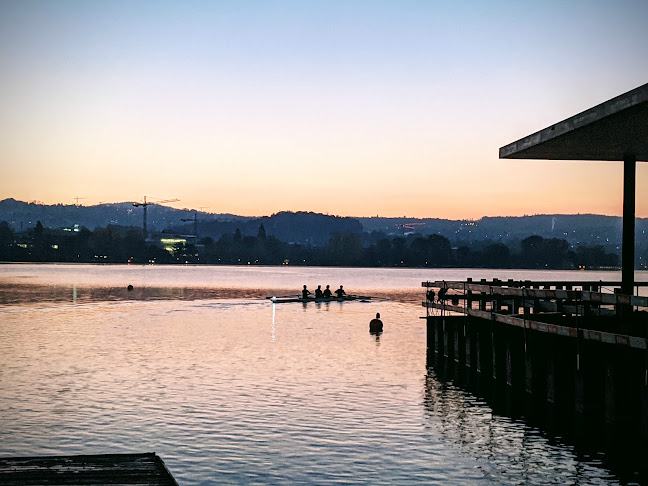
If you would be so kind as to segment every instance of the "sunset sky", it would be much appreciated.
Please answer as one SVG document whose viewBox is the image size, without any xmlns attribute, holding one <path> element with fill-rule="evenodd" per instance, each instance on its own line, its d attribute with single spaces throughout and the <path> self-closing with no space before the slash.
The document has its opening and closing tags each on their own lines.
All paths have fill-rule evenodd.
<svg viewBox="0 0 648 486">
<path fill-rule="evenodd" d="M 648 4 L 645 0 L 503 1 L 172 1 L 0 1 L 0 198 L 72 204 L 78 195 L 81 204 L 179 198 L 170 206 L 244 215 L 267 215 L 283 210 L 320 212 L 340 215 L 460 218 L 550 213 L 622 214 L 622 163 L 605 162 L 561 162 L 498 160 L 499 147 L 648 82 Z M 637 164 L 637 217 L 648 217 L 648 163 Z"/>
</svg>

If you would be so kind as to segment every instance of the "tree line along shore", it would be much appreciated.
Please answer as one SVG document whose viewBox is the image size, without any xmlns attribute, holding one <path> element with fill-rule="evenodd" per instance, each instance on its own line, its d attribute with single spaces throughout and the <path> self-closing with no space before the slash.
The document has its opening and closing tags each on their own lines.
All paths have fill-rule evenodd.
<svg viewBox="0 0 648 486">
<path fill-rule="evenodd" d="M 45 228 L 40 222 L 24 231 L 14 231 L 7 222 L 0 222 L 0 262 L 25 262 L 169 264 L 286 265 L 380 267 L 431 267 L 558 269 L 616 269 L 619 265 L 619 256 L 606 251 L 602 246 L 588 245 L 571 246 L 566 240 L 530 235 L 514 245 L 488 241 L 472 242 L 470 246 L 455 244 L 445 237 L 437 235 L 382 238 L 371 244 L 364 246 L 361 235 L 351 232 L 337 232 L 332 234 L 325 245 L 317 247 L 281 241 L 267 233 L 261 224 L 256 236 L 243 236 L 239 230 L 215 240 L 209 237 L 203 238 L 196 243 L 190 241 L 178 241 L 166 249 L 153 239 L 145 239 L 141 230 L 130 227 L 109 226 L 92 230 L 81 228 L 74 232 Z"/>
</svg>

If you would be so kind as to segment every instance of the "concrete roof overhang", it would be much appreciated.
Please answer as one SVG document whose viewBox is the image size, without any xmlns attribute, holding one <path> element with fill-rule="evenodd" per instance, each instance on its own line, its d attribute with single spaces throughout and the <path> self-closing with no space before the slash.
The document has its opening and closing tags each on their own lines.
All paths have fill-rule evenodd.
<svg viewBox="0 0 648 486">
<path fill-rule="evenodd" d="M 624 178 L 623 201 L 622 275 L 622 292 L 628 295 L 632 295 L 634 282 L 634 265 L 636 161 L 648 161 L 648 83 L 510 144 L 500 148 L 499 153 L 500 158 L 520 159 L 567 160 L 623 161 Z"/>
<path fill-rule="evenodd" d="M 513 159 L 576 160 L 623 161 L 625 157 L 632 156 L 638 161 L 648 161 L 648 84 L 639 87 L 503 147 L 499 148 L 499 157 Z"/>
</svg>

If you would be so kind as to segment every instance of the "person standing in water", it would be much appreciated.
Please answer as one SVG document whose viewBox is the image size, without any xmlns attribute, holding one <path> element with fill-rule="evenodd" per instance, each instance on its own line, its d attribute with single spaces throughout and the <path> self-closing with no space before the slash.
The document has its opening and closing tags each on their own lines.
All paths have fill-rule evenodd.
<svg viewBox="0 0 648 486">
<path fill-rule="evenodd" d="M 383 323 L 380 319 L 380 314 L 376 312 L 376 317 L 370 321 L 369 328 L 369 329 L 371 333 L 375 333 L 382 332 L 383 330 Z"/>
<path fill-rule="evenodd" d="M 302 294 L 302 298 L 304 299 L 308 299 L 311 293 L 308 289 L 307 291 L 307 285 L 304 285 L 303 287 Z"/>
</svg>

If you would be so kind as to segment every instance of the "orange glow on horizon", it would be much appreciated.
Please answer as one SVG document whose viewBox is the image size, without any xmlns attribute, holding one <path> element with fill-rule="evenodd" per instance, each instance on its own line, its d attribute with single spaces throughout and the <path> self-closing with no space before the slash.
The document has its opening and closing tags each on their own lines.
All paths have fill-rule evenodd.
<svg viewBox="0 0 648 486">
<path fill-rule="evenodd" d="M 498 148 L 643 84 L 648 77 L 648 64 L 640 62 L 648 36 L 642 22 L 648 15 L 648 3 L 623 10 L 614 4 L 593 6 L 585 13 L 581 4 L 492 5 L 493 17 L 478 10 L 421 2 L 407 8 L 389 3 L 320 5 L 318 10 L 296 3 L 287 7 L 264 2 L 230 9 L 190 1 L 180 6 L 156 6 L 139 2 L 94 2 L 70 15 L 70 7 L 53 1 L 46 10 L 27 1 L 0 5 L 0 40 L 3 47 L 2 110 L 0 117 L 0 198 L 70 204 L 79 196 L 83 205 L 121 201 L 141 201 L 144 195 L 181 200 L 171 206 L 258 217 L 286 210 L 340 215 L 464 219 L 503 215 L 592 213 L 620 216 L 622 201 L 622 163 L 498 160 Z M 648 163 L 637 163 L 636 215 L 648 218 Z M 562 49 L 565 39 L 579 39 L 570 49 Z M 533 69 L 519 62 L 526 58 Z M 623 26 L 621 33 L 609 26 Z"/>
</svg>

